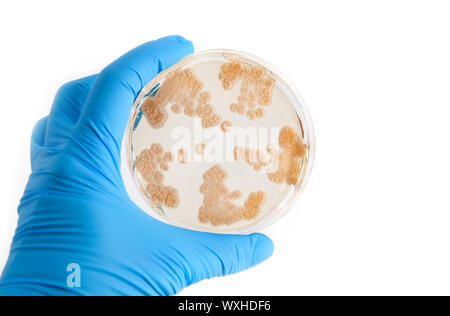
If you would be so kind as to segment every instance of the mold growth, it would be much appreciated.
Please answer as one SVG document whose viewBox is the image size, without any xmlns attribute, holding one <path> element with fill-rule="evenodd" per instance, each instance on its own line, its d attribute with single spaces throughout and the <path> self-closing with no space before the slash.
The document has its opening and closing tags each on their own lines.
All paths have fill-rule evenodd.
<svg viewBox="0 0 450 316">
<path fill-rule="evenodd" d="M 204 143 L 200 143 L 196 145 L 195 148 L 196 153 L 200 155 L 203 155 L 206 148 L 206 145 Z"/>
<path fill-rule="evenodd" d="M 306 153 L 306 148 L 301 139 L 293 128 L 289 126 L 284 126 L 281 130 L 279 136 L 279 144 L 280 150 L 274 150 L 272 146 L 268 145 L 265 152 L 261 150 L 252 149 L 241 147 L 234 147 L 234 160 L 240 162 L 245 162 L 251 166 L 256 171 L 267 173 L 268 179 L 273 182 L 278 184 L 285 183 L 289 185 L 296 185 L 301 173 L 301 159 L 305 157 Z"/>
<path fill-rule="evenodd" d="M 172 103 L 170 108 L 172 112 L 178 114 L 182 112 L 189 117 L 193 117 L 197 116 L 201 118 L 203 128 L 210 128 L 219 125 L 222 121 L 222 117 L 218 114 L 216 114 L 214 106 L 210 103 L 211 99 L 211 93 L 207 91 L 203 91 L 204 84 L 195 73 L 192 69 L 188 68 L 183 70 L 173 72 L 168 74 L 164 83 L 162 83 L 156 95 L 152 97 L 150 96 L 145 99 L 142 104 L 141 109 L 150 126 L 154 128 L 162 128 L 167 120 L 168 116 L 166 108 L 167 104 Z"/>
<path fill-rule="evenodd" d="M 241 80 L 241 84 L 240 93 L 237 102 L 230 105 L 230 110 L 241 115 L 246 114 L 249 119 L 253 120 L 257 118 L 261 118 L 265 115 L 265 111 L 263 107 L 269 106 L 272 102 L 273 90 L 275 86 L 275 83 L 273 79 L 267 75 L 266 71 L 261 68 L 256 66 L 246 65 L 239 61 L 235 60 L 222 65 L 221 70 L 218 76 L 225 90 L 230 90 Z"/>
<path fill-rule="evenodd" d="M 146 190 L 152 201 L 160 205 L 175 209 L 179 204 L 179 195 L 177 190 L 170 186 L 166 186 L 163 184 L 164 178 L 164 173 L 161 171 L 167 171 L 169 168 L 167 164 L 173 160 L 172 154 L 169 152 L 164 153 L 162 146 L 159 144 L 152 144 L 150 149 L 144 149 L 135 161 L 135 167 L 140 173 L 147 183 Z"/>
<path fill-rule="evenodd" d="M 221 130 L 224 132 L 226 132 L 230 130 L 232 126 L 232 123 L 229 121 L 223 121 L 221 125 Z"/>
<path fill-rule="evenodd" d="M 306 150 L 305 145 L 293 128 L 289 126 L 286 126 L 281 129 L 279 136 L 279 146 L 281 150 L 278 155 L 279 159 L 278 167 L 276 171 L 268 174 L 268 179 L 276 183 L 284 183 L 291 185 L 296 185 L 301 173 L 301 168 L 300 159 L 306 155 Z"/>
<path fill-rule="evenodd" d="M 251 192 L 243 205 L 237 205 L 234 201 L 242 197 L 242 191 L 230 191 L 225 184 L 228 174 L 220 165 L 215 165 L 203 174 L 203 182 L 200 188 L 200 192 L 204 195 L 203 204 L 200 208 L 198 217 L 201 223 L 210 223 L 215 226 L 224 224 L 228 225 L 244 219 L 249 220 L 253 219 L 259 214 L 266 199 L 266 193 L 263 191 Z"/>
<path fill-rule="evenodd" d="M 182 148 L 177 151 L 177 160 L 180 164 L 184 164 L 188 162 L 189 156 L 188 158 L 188 153 L 183 149 Z"/>
</svg>

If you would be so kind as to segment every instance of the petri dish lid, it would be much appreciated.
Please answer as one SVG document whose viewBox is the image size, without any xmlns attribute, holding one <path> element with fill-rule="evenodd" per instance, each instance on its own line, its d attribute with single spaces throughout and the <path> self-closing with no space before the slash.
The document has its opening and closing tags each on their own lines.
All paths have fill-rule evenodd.
<svg viewBox="0 0 450 316">
<path fill-rule="evenodd" d="M 300 195 L 311 172 L 315 149 L 313 125 L 304 100 L 290 82 L 274 67 L 260 58 L 247 53 L 230 50 L 211 50 L 190 55 L 156 76 L 141 91 L 132 109 L 122 147 L 122 173 L 125 185 L 132 200 L 152 216 L 168 224 L 196 230 L 223 233 L 249 233 L 261 230 L 278 220 L 289 210 Z"/>
</svg>

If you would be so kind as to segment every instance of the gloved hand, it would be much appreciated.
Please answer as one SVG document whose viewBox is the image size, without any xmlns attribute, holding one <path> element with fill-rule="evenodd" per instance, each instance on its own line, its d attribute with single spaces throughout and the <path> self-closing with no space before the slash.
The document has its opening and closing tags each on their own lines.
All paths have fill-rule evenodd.
<svg viewBox="0 0 450 316">
<path fill-rule="evenodd" d="M 193 51 L 192 43 L 179 36 L 171 36 L 142 45 L 123 56 L 104 69 L 99 75 L 84 78 L 64 85 L 58 92 L 49 116 L 39 121 L 34 128 L 31 145 L 32 172 L 19 206 L 19 220 L 10 255 L 0 281 L 0 295 L 171 295 L 200 280 L 235 273 L 262 262 L 272 254 L 273 245 L 270 239 L 261 234 L 243 235 L 224 235 L 192 231 L 171 226 L 157 221 L 137 207 L 128 197 L 120 173 L 121 142 L 131 108 L 142 87 L 158 73 Z"/>
</svg>

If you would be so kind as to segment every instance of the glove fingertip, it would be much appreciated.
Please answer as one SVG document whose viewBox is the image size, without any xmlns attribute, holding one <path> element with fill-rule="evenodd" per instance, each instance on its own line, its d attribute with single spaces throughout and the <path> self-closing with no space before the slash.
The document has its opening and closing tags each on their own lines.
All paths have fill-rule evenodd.
<svg viewBox="0 0 450 316">
<path fill-rule="evenodd" d="M 255 233 L 251 235 L 251 236 L 253 244 L 253 253 L 254 251 L 252 265 L 256 265 L 266 260 L 270 257 L 272 256 L 274 249 L 274 244 L 272 240 L 270 238 L 263 234 L 257 233 Z"/>
<path fill-rule="evenodd" d="M 194 50 L 194 46 L 192 42 L 193 41 L 188 40 L 182 36 L 180 35 L 173 35 L 173 37 L 177 39 L 181 44 L 186 45 L 189 50 L 192 51 Z"/>
<path fill-rule="evenodd" d="M 171 36 L 167 36 L 160 39 L 159 40 L 167 43 L 171 43 L 172 44 L 167 46 L 171 47 L 174 44 L 178 46 L 181 51 L 183 55 L 188 55 L 194 52 L 194 43 L 180 35 L 169 35 Z"/>
</svg>

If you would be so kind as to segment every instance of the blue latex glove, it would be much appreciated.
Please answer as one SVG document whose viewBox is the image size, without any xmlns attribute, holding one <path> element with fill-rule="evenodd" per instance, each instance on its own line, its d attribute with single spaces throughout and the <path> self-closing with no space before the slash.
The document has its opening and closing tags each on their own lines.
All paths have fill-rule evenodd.
<svg viewBox="0 0 450 316">
<path fill-rule="evenodd" d="M 200 280 L 234 273 L 251 267 L 268 258 L 273 253 L 273 245 L 270 239 L 261 234 L 243 235 L 222 235 L 185 230 L 159 222 L 138 208 L 128 197 L 120 173 L 121 142 L 131 108 L 142 87 L 158 73 L 194 51 L 192 43 L 179 36 L 171 36 L 142 45 L 123 56 L 104 69 L 99 75 L 85 78 L 64 85 L 57 94 L 50 115 L 39 121 L 34 129 L 31 145 L 32 172 L 18 210 L 19 220 L 10 255 L 0 281 L 0 295 L 171 295 Z"/>
</svg>

